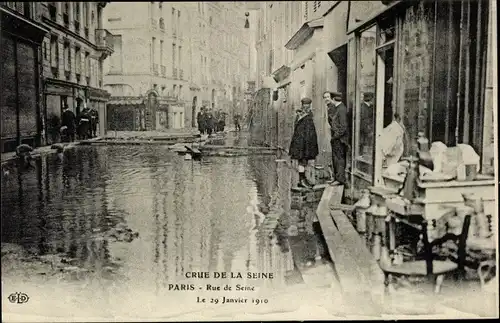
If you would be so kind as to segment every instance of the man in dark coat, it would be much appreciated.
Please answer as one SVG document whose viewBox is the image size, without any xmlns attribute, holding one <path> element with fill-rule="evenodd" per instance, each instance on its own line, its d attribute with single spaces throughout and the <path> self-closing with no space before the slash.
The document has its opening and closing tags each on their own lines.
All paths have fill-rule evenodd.
<svg viewBox="0 0 500 323">
<path fill-rule="evenodd" d="M 341 102 L 342 98 L 342 94 L 337 92 L 330 92 L 328 91 L 323 94 L 323 98 L 328 110 L 328 120 L 331 130 L 331 138 L 332 158 L 333 170 L 335 178 L 334 184 L 346 185 L 346 176 L 345 172 L 348 146 L 349 144 L 347 107 Z"/>
<path fill-rule="evenodd" d="M 198 130 L 199 130 L 201 134 L 204 134 L 206 130 L 205 120 L 206 116 L 205 108 L 203 105 L 197 115 Z"/>
<path fill-rule="evenodd" d="M 93 107 L 90 111 L 90 113 L 92 132 L 91 137 L 96 137 L 97 130 L 97 126 L 99 122 L 99 116 L 98 111 L 94 108 Z"/>
<path fill-rule="evenodd" d="M 210 137 L 211 135 L 214 130 L 215 124 L 215 119 L 212 113 L 211 109 L 209 109 L 206 116 L 206 122 L 207 132 Z"/>
<path fill-rule="evenodd" d="M 226 113 L 222 111 L 220 111 L 218 121 L 219 131 L 223 132 L 225 127 Z"/>
<path fill-rule="evenodd" d="M 294 131 L 291 142 L 289 152 L 291 159 L 297 160 L 299 164 L 299 182 L 298 186 L 308 188 L 312 186 L 307 179 L 305 172 L 305 168 L 307 165 L 309 160 L 314 160 L 319 152 L 317 139 L 317 135 L 313 119 L 311 108 L 311 104 L 312 100 L 309 98 L 305 98 L 301 100 L 301 108 L 297 112 L 297 116 L 295 122 Z"/>
<path fill-rule="evenodd" d="M 234 120 L 235 130 L 237 131 L 241 131 L 241 124 L 240 126 L 241 115 L 237 113 L 237 114 L 234 115 Z"/>
<path fill-rule="evenodd" d="M 90 111 L 91 110 L 86 107 L 80 112 L 80 114 L 78 117 L 79 121 L 78 122 L 78 131 L 79 139 L 82 140 L 88 139 L 88 135 L 90 130 Z"/>
<path fill-rule="evenodd" d="M 75 140 L 76 120 L 75 114 L 70 110 L 69 110 L 67 106 L 64 106 L 62 115 L 61 120 L 61 129 L 60 129 L 63 141 L 64 142 L 72 142 Z"/>
<path fill-rule="evenodd" d="M 372 149 L 373 145 L 374 125 L 374 112 L 373 97 L 373 93 L 367 92 L 363 94 L 363 101 L 360 108 L 360 142 L 361 154 L 363 155 L 367 154 L 371 158 Z"/>
</svg>

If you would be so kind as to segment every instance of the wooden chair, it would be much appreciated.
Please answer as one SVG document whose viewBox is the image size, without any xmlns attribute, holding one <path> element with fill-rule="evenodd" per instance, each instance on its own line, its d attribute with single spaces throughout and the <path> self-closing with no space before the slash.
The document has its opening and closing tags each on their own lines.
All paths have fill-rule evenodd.
<svg viewBox="0 0 500 323">
<path fill-rule="evenodd" d="M 456 235 L 451 233 L 447 233 L 442 237 L 429 242 L 427 231 L 427 223 L 425 220 L 420 224 L 411 224 L 412 227 L 416 228 L 422 233 L 423 247 L 423 255 L 416 257 L 416 260 L 404 262 L 398 265 L 381 264 L 381 268 L 385 276 L 384 284 L 388 293 L 392 276 L 400 277 L 403 276 L 422 277 L 426 277 L 435 281 L 434 293 L 439 293 L 444 279 L 444 275 L 452 273 L 456 273 L 463 274 L 464 270 L 466 254 L 466 244 L 471 218 L 468 214 L 464 219 L 461 235 Z M 457 262 L 450 259 L 440 259 L 439 255 L 432 250 L 437 246 L 441 246 L 446 242 L 451 240 L 458 244 Z M 400 221 L 409 225 L 408 221 Z"/>
</svg>

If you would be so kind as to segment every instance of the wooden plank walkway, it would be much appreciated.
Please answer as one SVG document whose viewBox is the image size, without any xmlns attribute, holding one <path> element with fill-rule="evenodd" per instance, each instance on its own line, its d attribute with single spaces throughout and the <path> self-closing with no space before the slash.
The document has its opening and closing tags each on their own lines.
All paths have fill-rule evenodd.
<svg viewBox="0 0 500 323">
<path fill-rule="evenodd" d="M 341 287 L 344 311 L 349 314 L 361 315 L 380 316 L 382 312 L 383 292 L 384 288 L 383 281 L 383 273 L 377 263 L 352 225 L 345 214 L 340 210 L 331 207 L 340 204 L 344 186 L 329 186 L 325 190 L 317 209 L 317 214 L 336 272 Z"/>
</svg>

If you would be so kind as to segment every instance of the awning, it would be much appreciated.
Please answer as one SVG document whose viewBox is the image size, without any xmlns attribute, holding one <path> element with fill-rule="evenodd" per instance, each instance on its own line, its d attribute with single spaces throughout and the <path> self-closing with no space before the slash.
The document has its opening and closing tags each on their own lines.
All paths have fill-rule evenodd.
<svg viewBox="0 0 500 323">
<path fill-rule="evenodd" d="M 324 24 L 324 19 L 325 18 L 322 17 L 309 21 L 303 24 L 301 28 L 292 36 L 285 46 L 286 49 L 292 50 L 296 49 L 312 36 L 316 28 L 322 28 Z"/>
</svg>

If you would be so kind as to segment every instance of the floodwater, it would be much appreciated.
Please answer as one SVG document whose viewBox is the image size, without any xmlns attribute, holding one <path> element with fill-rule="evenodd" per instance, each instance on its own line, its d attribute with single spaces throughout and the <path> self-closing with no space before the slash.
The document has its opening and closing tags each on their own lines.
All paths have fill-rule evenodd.
<svg viewBox="0 0 500 323">
<path fill-rule="evenodd" d="M 95 319 L 200 319 L 204 318 L 233 319 L 243 311 L 249 317 L 272 313 L 288 313 L 297 319 L 297 310 L 302 309 L 309 316 L 320 318 L 327 314 L 321 303 L 331 298 L 331 284 L 334 280 L 332 267 L 326 262 L 318 261 L 316 266 L 306 266 L 318 253 L 313 233 L 304 222 L 295 226 L 294 241 L 289 241 L 287 233 L 294 220 L 290 218 L 291 170 L 276 161 L 276 156 L 256 155 L 232 158 L 211 157 L 198 161 L 189 161 L 163 146 L 80 146 L 36 160 L 34 169 L 19 170 L 14 167 L 4 169 L 2 174 L 2 297 L 15 292 L 29 294 L 29 302 L 21 305 L 4 302 L 3 311 L 21 320 Z M 214 278 L 214 272 L 234 273 L 232 277 Z M 223 297 L 243 301 L 247 303 L 226 304 Z M 205 272 L 209 272 L 210 278 L 190 278 Z M 258 274 L 250 278 L 246 276 L 248 272 Z M 236 291 L 236 284 L 246 289 Z M 224 291 L 224 286 L 231 286 L 231 291 Z M 241 145 L 233 140 L 232 145 Z M 259 277 L 264 272 L 268 277 Z"/>
</svg>

